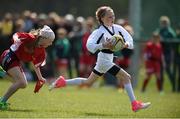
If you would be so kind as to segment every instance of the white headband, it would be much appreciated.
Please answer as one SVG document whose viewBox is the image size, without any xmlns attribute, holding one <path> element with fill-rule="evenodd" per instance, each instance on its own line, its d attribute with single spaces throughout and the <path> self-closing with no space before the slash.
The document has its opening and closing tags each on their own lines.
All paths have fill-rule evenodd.
<svg viewBox="0 0 180 119">
<path fill-rule="evenodd" d="M 40 36 L 44 37 L 53 41 L 55 38 L 55 34 L 54 33 L 49 26 L 45 25 L 44 26 L 40 31 Z"/>
</svg>

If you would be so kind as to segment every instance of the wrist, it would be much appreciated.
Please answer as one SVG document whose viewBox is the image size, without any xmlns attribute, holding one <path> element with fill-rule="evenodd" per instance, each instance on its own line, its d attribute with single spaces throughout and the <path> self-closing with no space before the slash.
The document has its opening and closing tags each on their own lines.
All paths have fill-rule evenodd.
<svg viewBox="0 0 180 119">
<path fill-rule="evenodd" d="M 124 48 L 128 48 L 129 45 L 127 44 L 129 43 L 125 43 L 124 46 Z"/>
</svg>

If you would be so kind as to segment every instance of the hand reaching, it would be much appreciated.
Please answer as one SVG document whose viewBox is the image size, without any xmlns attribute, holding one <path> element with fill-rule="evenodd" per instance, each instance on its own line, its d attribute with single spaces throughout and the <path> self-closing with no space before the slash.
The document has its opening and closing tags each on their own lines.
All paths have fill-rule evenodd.
<svg viewBox="0 0 180 119">
<path fill-rule="evenodd" d="M 45 83 L 47 81 L 45 79 L 41 79 L 37 81 L 35 86 L 34 93 L 38 93 L 39 91 Z"/>
</svg>

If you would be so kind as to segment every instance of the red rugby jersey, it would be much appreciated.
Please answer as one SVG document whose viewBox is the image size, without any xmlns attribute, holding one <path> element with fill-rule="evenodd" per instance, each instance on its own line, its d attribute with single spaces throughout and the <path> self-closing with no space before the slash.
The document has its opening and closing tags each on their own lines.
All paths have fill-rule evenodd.
<svg viewBox="0 0 180 119">
<path fill-rule="evenodd" d="M 146 55 L 147 60 L 152 60 L 161 61 L 162 56 L 163 54 L 162 47 L 160 43 L 153 43 L 152 41 L 148 41 L 150 42 L 147 42 L 144 52 Z"/>
<path fill-rule="evenodd" d="M 13 43 L 10 48 L 14 53 L 15 51 L 15 53 L 19 60 L 20 60 L 24 62 L 31 62 L 31 61 L 33 62 L 35 66 L 40 66 L 45 60 L 45 54 L 46 56 L 45 48 L 41 48 L 37 47 L 34 48 L 32 53 L 30 53 L 26 50 L 28 50 L 26 46 L 26 45 L 35 41 L 36 40 L 35 36 L 29 33 L 24 33 L 18 32 L 13 35 L 13 40 L 12 38 Z"/>
</svg>

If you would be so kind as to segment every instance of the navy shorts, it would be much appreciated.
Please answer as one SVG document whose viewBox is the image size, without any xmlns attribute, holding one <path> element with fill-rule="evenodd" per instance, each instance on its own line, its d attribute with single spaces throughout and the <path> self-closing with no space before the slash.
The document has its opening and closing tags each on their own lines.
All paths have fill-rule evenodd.
<svg viewBox="0 0 180 119">
<path fill-rule="evenodd" d="M 0 58 L 0 63 L 3 69 L 6 71 L 11 68 L 15 66 L 19 66 L 20 64 L 19 60 L 14 52 L 10 50 L 5 50 L 2 54 Z"/>
</svg>

